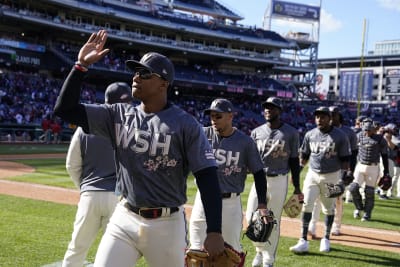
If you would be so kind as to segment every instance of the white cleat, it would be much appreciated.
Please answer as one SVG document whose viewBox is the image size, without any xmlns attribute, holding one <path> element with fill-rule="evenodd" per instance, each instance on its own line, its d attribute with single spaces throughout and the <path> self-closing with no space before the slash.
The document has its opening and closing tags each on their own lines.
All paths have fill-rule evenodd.
<svg viewBox="0 0 400 267">
<path fill-rule="evenodd" d="M 262 265 L 262 261 L 263 257 L 262 256 L 262 252 L 257 252 L 252 262 L 252 267 L 260 267 Z"/>
<path fill-rule="evenodd" d="M 354 219 L 359 219 L 360 218 L 360 214 L 359 210 L 354 210 L 353 215 Z"/>
<path fill-rule="evenodd" d="M 329 252 L 330 250 L 330 240 L 325 238 L 322 238 L 320 244 L 320 252 Z"/>
<path fill-rule="evenodd" d="M 309 242 L 302 238 L 300 238 L 297 244 L 291 247 L 290 246 L 290 251 L 297 253 L 307 253 L 309 250 Z"/>
</svg>

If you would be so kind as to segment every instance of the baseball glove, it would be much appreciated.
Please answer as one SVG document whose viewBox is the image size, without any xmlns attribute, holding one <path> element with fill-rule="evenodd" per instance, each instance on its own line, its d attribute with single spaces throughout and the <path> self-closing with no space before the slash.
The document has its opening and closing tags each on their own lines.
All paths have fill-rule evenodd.
<svg viewBox="0 0 400 267">
<path fill-rule="evenodd" d="M 298 216 L 301 212 L 302 210 L 302 206 L 303 202 L 299 200 L 299 194 L 293 194 L 287 201 L 284 205 L 283 208 L 285 212 L 290 218 L 294 218 Z"/>
<path fill-rule="evenodd" d="M 345 190 L 345 186 L 343 182 L 344 181 L 339 181 L 337 184 L 327 183 L 325 185 L 326 188 L 325 197 L 330 198 L 335 198 L 343 194 Z"/>
<path fill-rule="evenodd" d="M 185 267 L 243 267 L 244 265 L 246 255 L 245 253 L 236 251 L 233 247 L 226 243 L 225 244 L 225 249 L 223 253 L 215 259 L 211 260 L 206 251 L 190 249 L 186 251 L 185 262 Z"/>
<path fill-rule="evenodd" d="M 350 184 L 354 179 L 354 177 L 351 171 L 344 171 L 343 170 L 341 179 L 343 182 L 344 186 L 346 186 Z"/>
<path fill-rule="evenodd" d="M 267 242 L 270 236 L 273 229 L 274 225 L 278 224 L 277 223 L 274 216 L 272 211 L 268 210 L 266 215 L 262 216 L 258 210 L 254 212 L 253 213 L 250 222 L 245 232 L 245 235 L 251 240 L 255 242 Z M 268 223 L 265 223 L 264 218 L 266 218 L 267 222 Z"/>
<path fill-rule="evenodd" d="M 383 190 L 384 191 L 388 190 L 392 185 L 392 179 L 390 175 L 386 174 L 387 175 L 384 175 L 379 179 L 378 184 L 379 188 Z"/>
</svg>

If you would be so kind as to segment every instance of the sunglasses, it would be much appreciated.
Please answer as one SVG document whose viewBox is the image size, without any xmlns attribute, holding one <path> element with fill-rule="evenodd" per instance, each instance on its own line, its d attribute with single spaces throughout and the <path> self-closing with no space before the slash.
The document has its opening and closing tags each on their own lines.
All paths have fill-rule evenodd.
<svg viewBox="0 0 400 267">
<path fill-rule="evenodd" d="M 223 115 L 219 114 L 211 114 L 210 117 L 212 120 L 219 120 L 223 118 Z"/>
<path fill-rule="evenodd" d="M 151 79 L 153 76 L 154 75 L 164 80 L 166 79 L 162 77 L 162 76 L 158 74 L 153 72 L 150 70 L 142 68 L 137 68 L 136 70 L 135 68 L 134 76 L 139 76 L 141 79 L 146 80 Z"/>
</svg>

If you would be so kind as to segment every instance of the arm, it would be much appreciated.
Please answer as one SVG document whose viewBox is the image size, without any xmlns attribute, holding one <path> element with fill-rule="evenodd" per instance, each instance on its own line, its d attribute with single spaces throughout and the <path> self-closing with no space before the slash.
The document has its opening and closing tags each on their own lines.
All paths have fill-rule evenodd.
<svg viewBox="0 0 400 267">
<path fill-rule="evenodd" d="M 299 158 L 289 158 L 289 161 L 288 161 L 291 172 L 293 187 L 294 185 L 294 194 L 302 194 L 300 187 L 300 172 L 302 168 L 300 167 L 300 163 Z"/>
<path fill-rule="evenodd" d="M 81 83 L 90 65 L 98 61 L 106 55 L 109 51 L 109 49 L 103 49 L 104 46 L 107 39 L 107 34 L 105 30 L 101 30 L 96 33 L 93 33 L 79 51 L 78 60 L 64 83 L 54 108 L 54 113 L 65 120 L 78 125 L 82 127 L 85 132 L 88 132 L 88 124 L 85 109 L 83 105 L 79 104 Z"/>
<path fill-rule="evenodd" d="M 78 188 L 80 188 L 82 169 L 82 157 L 80 143 L 80 133 L 82 133 L 80 128 L 78 128 L 75 132 L 71 140 L 66 158 L 66 169 L 72 180 L 77 187 Z"/>
<path fill-rule="evenodd" d="M 388 175 L 389 174 L 389 170 L 388 155 L 386 154 L 381 154 L 383 166 L 383 173 L 384 175 Z"/>
<path fill-rule="evenodd" d="M 261 170 L 254 173 L 253 173 L 258 200 L 258 209 L 266 209 L 267 207 L 266 192 L 267 194 L 267 186 L 265 173 L 263 169 L 261 169 Z"/>
<path fill-rule="evenodd" d="M 194 175 L 196 178 L 196 182 L 200 192 L 201 198 L 203 205 L 206 218 L 207 226 L 207 236 L 204 242 L 204 246 L 205 250 L 209 253 L 212 258 L 220 254 L 224 249 L 224 241 L 222 237 L 221 222 L 222 224 L 222 200 L 221 193 L 216 170 L 216 167 L 210 167 L 197 171 Z"/>
</svg>

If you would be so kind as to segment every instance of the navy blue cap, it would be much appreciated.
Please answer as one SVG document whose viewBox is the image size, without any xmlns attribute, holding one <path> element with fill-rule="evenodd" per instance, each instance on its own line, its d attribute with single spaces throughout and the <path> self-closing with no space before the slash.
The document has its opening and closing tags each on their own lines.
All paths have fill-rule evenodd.
<svg viewBox="0 0 400 267">
<path fill-rule="evenodd" d="M 154 73 L 156 73 L 162 77 L 166 80 L 171 84 L 174 80 L 175 71 L 173 63 L 165 56 L 155 52 L 151 52 L 144 54 L 140 61 L 131 60 L 127 60 L 126 63 L 127 67 L 133 71 L 137 68 L 142 68 L 147 69 Z"/>
<path fill-rule="evenodd" d="M 226 112 L 228 113 L 233 112 L 234 108 L 232 103 L 228 100 L 223 98 L 217 98 L 219 99 L 215 99 L 211 104 L 210 108 L 206 109 L 203 113 L 208 114 L 212 111 L 223 113 Z"/>
</svg>

